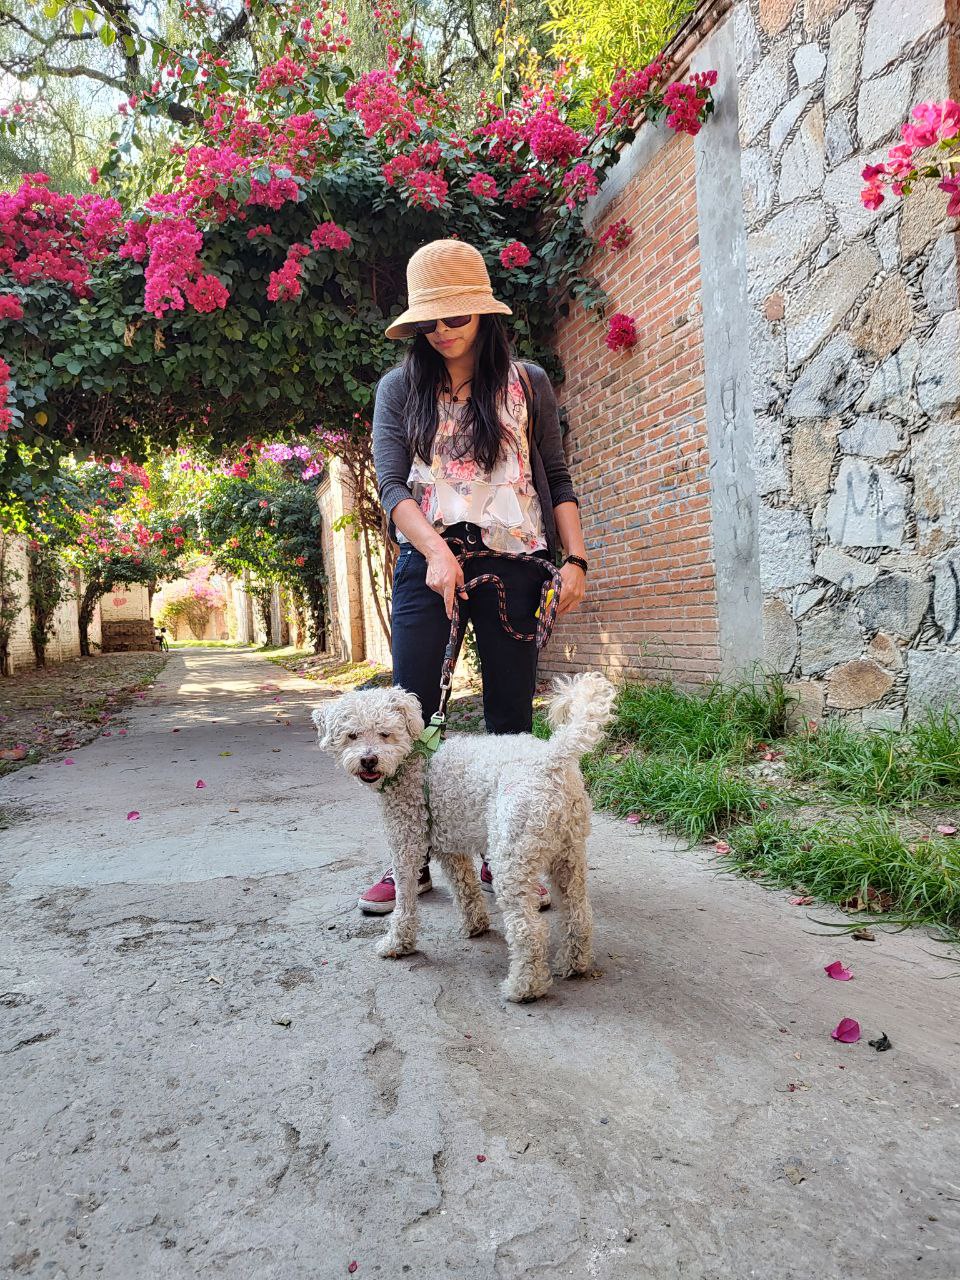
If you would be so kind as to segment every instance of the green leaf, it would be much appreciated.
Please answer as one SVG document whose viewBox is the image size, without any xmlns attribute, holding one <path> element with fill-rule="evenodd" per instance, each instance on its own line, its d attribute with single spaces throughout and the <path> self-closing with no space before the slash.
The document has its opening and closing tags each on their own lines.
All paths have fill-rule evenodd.
<svg viewBox="0 0 960 1280">
<path fill-rule="evenodd" d="M 101 41 L 104 46 L 109 48 L 115 42 L 117 35 L 115 30 L 112 26 L 105 24 L 99 29 L 99 36 Z"/>
<path fill-rule="evenodd" d="M 74 8 L 71 17 L 72 23 L 75 33 L 80 34 L 82 33 L 86 24 L 86 19 L 85 12 L 78 8 Z"/>
</svg>

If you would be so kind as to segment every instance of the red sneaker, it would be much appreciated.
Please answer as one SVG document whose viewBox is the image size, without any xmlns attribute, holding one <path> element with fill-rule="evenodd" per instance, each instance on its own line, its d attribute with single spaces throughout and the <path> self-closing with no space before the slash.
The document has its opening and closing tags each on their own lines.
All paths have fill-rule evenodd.
<svg viewBox="0 0 960 1280">
<path fill-rule="evenodd" d="M 393 870 L 389 869 L 381 880 L 366 890 L 359 898 L 358 905 L 362 912 L 370 914 L 388 914 L 394 910 L 396 899 L 395 880 Z M 420 873 L 417 889 L 418 895 L 429 892 L 432 888 L 429 864 L 425 864 Z"/>
<path fill-rule="evenodd" d="M 490 893 L 494 891 L 492 873 L 487 862 L 483 860 L 481 865 L 480 878 L 480 886 L 483 891 Z M 537 887 L 540 898 L 539 909 L 545 910 L 550 908 L 552 900 L 548 886 L 539 880 Z"/>
</svg>

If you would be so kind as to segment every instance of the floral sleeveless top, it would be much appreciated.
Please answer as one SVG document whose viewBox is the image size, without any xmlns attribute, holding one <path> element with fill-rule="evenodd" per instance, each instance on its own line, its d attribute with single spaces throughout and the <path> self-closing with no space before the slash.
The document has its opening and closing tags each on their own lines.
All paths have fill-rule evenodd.
<svg viewBox="0 0 960 1280">
<path fill-rule="evenodd" d="M 411 492 L 427 519 L 440 529 L 465 521 L 481 527 L 484 546 L 495 552 L 532 553 L 547 548 L 541 506 L 533 481 L 529 453 L 526 398 L 517 366 L 513 363 L 500 416 L 508 434 L 493 470 L 485 471 L 470 457 L 456 456 L 455 443 L 460 420 L 467 404 L 440 400 L 438 426 L 429 463 L 416 456 L 407 479 Z"/>
</svg>

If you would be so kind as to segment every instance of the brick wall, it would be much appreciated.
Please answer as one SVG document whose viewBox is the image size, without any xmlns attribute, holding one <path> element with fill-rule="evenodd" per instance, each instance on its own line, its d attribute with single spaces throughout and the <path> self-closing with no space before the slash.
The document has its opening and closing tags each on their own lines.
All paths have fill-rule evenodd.
<svg viewBox="0 0 960 1280">
<path fill-rule="evenodd" d="M 591 567 L 588 599 L 582 611 L 558 627 L 540 667 L 544 674 L 596 666 L 612 672 L 646 676 L 669 674 L 689 684 L 715 675 L 719 667 L 717 607 L 712 550 L 694 153 L 691 139 L 656 135 L 651 155 L 590 230 L 595 238 L 620 217 L 635 229 L 630 245 L 620 253 L 600 252 L 586 265 L 611 297 L 613 310 L 629 313 L 637 322 L 638 344 L 624 353 L 610 353 L 604 342 L 606 326 L 576 306 L 556 327 L 556 347 L 567 374 L 559 395 L 571 421 L 565 446 L 579 496 Z"/>
</svg>

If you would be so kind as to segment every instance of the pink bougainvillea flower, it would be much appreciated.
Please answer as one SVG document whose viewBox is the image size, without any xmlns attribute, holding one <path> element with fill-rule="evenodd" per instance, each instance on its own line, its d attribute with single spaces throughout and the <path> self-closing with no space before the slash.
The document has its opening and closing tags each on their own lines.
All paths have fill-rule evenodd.
<svg viewBox="0 0 960 1280">
<path fill-rule="evenodd" d="M 127 813 L 126 817 L 128 821 L 140 820 L 140 811 L 132 810 Z"/>
<path fill-rule="evenodd" d="M 528 247 L 520 241 L 513 241 L 501 251 L 499 256 L 502 265 L 507 268 L 524 267 L 530 262 L 532 256 Z"/>
<path fill-rule="evenodd" d="M 849 1018 L 842 1018 L 835 1029 L 831 1033 L 832 1038 L 843 1043 L 855 1043 L 860 1039 L 861 1033 L 860 1025 L 855 1019 Z"/>
<path fill-rule="evenodd" d="M 487 1158 L 484 1154 L 479 1154 L 475 1157 L 480 1164 L 486 1162 Z"/>
<path fill-rule="evenodd" d="M 124 729 L 120 729 L 118 732 L 120 737 L 121 736 L 126 736 L 128 730 Z"/>
<path fill-rule="evenodd" d="M 207 784 L 201 779 L 198 779 L 195 785 L 197 789 L 205 789 Z"/>
<path fill-rule="evenodd" d="M 63 762 L 64 765 L 74 765 L 76 761 L 72 758 L 66 758 Z"/>
<path fill-rule="evenodd" d="M 936 829 L 939 834 L 946 836 L 952 836 L 956 834 L 957 830 L 955 826 L 947 824 L 940 824 Z"/>
<path fill-rule="evenodd" d="M 794 896 L 789 899 L 789 904 L 796 906 L 802 906 L 811 905 L 814 900 L 812 896 Z"/>
<path fill-rule="evenodd" d="M 359 1265 L 357 1261 L 351 1261 L 348 1266 L 347 1270 L 349 1274 L 356 1274 Z"/>
<path fill-rule="evenodd" d="M 628 349 L 636 345 L 638 339 L 634 318 L 624 313 L 616 313 L 611 317 L 605 339 L 606 344 L 611 351 Z"/>
<path fill-rule="evenodd" d="M 626 816 L 626 822 L 629 824 L 635 825 L 641 822 L 641 815 L 636 813 L 632 813 Z"/>
<path fill-rule="evenodd" d="M 840 961 L 835 961 L 824 967 L 825 973 L 832 979 L 840 981 L 847 981 L 852 979 L 853 975 Z"/>
<path fill-rule="evenodd" d="M 731 852 L 731 845 L 725 841 L 717 841 L 714 846 L 715 852 L 718 855 L 725 855 Z"/>
</svg>

